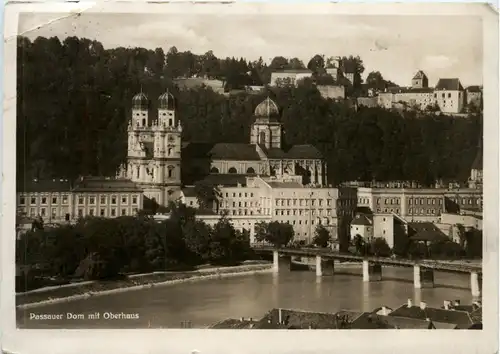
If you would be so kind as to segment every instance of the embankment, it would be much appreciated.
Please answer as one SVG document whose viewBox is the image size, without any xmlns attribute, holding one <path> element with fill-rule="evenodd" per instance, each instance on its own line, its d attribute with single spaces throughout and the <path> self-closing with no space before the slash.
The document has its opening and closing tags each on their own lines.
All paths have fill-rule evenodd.
<svg viewBox="0 0 500 354">
<path fill-rule="evenodd" d="M 103 281 L 88 282 L 55 288 L 51 288 L 44 291 L 41 288 L 34 292 L 25 293 L 16 295 L 16 304 L 18 309 L 28 309 L 46 305 L 85 299 L 92 297 L 150 288 L 158 286 L 175 284 L 192 281 L 205 280 L 260 273 L 270 272 L 272 269 L 270 263 L 261 263 L 257 264 L 246 264 L 237 266 L 225 267 L 217 267 L 205 268 L 187 272 L 159 272 L 130 276 L 123 280 Z"/>
</svg>

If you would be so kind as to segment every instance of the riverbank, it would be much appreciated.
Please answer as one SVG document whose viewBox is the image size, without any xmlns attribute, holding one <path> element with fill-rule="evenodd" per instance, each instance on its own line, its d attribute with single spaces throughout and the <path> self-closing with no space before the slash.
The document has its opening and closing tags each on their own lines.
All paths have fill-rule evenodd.
<svg viewBox="0 0 500 354">
<path fill-rule="evenodd" d="M 227 267 L 219 267 L 201 268 L 194 271 L 182 272 L 158 272 L 146 274 L 138 274 L 130 276 L 122 280 L 102 281 L 75 283 L 68 286 L 52 287 L 16 295 L 16 307 L 19 309 L 28 309 L 50 304 L 86 299 L 92 297 L 143 289 L 166 285 L 171 285 L 186 282 L 231 277 L 236 276 L 272 272 L 272 264 L 268 262 L 253 263 Z"/>
</svg>

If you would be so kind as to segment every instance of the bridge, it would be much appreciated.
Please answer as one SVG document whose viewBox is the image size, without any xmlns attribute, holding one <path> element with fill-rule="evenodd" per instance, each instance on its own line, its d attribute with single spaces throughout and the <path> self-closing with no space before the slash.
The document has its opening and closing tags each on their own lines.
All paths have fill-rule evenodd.
<svg viewBox="0 0 500 354">
<path fill-rule="evenodd" d="M 372 281 L 378 281 L 382 279 L 382 266 L 414 267 L 414 288 L 425 288 L 434 286 L 434 271 L 438 271 L 460 273 L 469 273 L 471 278 L 471 288 L 472 296 L 479 297 L 481 293 L 480 285 L 482 276 L 482 266 L 478 264 L 460 263 L 456 263 L 443 261 L 398 259 L 385 257 L 362 256 L 343 254 L 328 249 L 312 248 L 277 248 L 269 246 L 253 245 L 254 251 L 261 254 L 273 253 L 273 272 L 279 273 L 279 258 L 282 257 L 290 258 L 290 266 L 292 256 L 311 257 L 316 259 L 316 276 L 323 276 L 323 268 L 326 266 L 334 270 L 334 260 L 343 261 L 362 262 L 363 266 L 363 281 L 367 282 Z"/>
</svg>

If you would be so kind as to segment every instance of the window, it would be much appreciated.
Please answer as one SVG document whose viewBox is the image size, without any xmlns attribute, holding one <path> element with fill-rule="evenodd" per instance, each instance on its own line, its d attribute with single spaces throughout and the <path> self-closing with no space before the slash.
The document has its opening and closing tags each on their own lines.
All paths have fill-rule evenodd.
<svg viewBox="0 0 500 354">
<path fill-rule="evenodd" d="M 83 216 L 83 209 L 79 208 L 81 209 L 78 209 L 78 216 L 81 217 Z"/>
<path fill-rule="evenodd" d="M 174 177 L 175 167 L 173 166 L 168 166 L 167 171 L 168 169 L 168 178 L 172 178 Z"/>
<path fill-rule="evenodd" d="M 57 197 L 52 197 L 52 204 L 57 204 Z"/>
<path fill-rule="evenodd" d="M 96 197 L 93 196 L 89 197 L 89 203 L 90 205 L 94 205 L 95 203 L 95 198 Z"/>
<path fill-rule="evenodd" d="M 121 215 L 124 216 L 127 214 L 126 211 L 126 209 L 122 209 L 121 211 Z"/>
<path fill-rule="evenodd" d="M 47 204 L 47 197 L 42 197 L 41 200 L 41 204 Z"/>
<path fill-rule="evenodd" d="M 126 204 L 127 202 L 127 197 L 126 196 L 122 196 L 121 198 L 121 202 L 122 204 Z"/>
<path fill-rule="evenodd" d="M 31 217 L 35 216 L 35 208 L 30 208 L 30 216 L 33 216 Z"/>
<path fill-rule="evenodd" d="M 445 98 L 445 93 L 442 93 L 442 98 Z"/>
<path fill-rule="evenodd" d="M 237 173 L 237 172 L 236 168 L 232 167 L 230 169 L 229 167 L 228 173 L 233 174 Z"/>
<path fill-rule="evenodd" d="M 103 217 L 105 216 L 105 209 L 101 208 L 100 211 L 100 216 Z"/>
<path fill-rule="evenodd" d="M 84 198 L 83 197 L 79 197 L 78 200 L 78 204 L 82 205 L 83 203 L 84 205 Z"/>
<path fill-rule="evenodd" d="M 111 215 L 112 217 L 116 216 L 116 209 L 112 208 L 114 209 L 111 209 Z"/>
<path fill-rule="evenodd" d="M 95 209 L 91 208 L 89 211 L 89 215 L 92 216 L 94 216 L 95 212 Z"/>
<path fill-rule="evenodd" d="M 249 167 L 246 172 L 249 174 L 255 174 L 255 170 L 251 167 Z"/>
<path fill-rule="evenodd" d="M 210 173 L 219 173 L 219 172 L 218 168 L 214 167 L 212 167 L 210 171 Z"/>
<path fill-rule="evenodd" d="M 132 199 L 132 204 L 137 204 L 137 196 L 133 196 Z"/>
<path fill-rule="evenodd" d="M 105 196 L 101 196 L 100 199 L 100 204 L 106 204 L 106 197 Z"/>
<path fill-rule="evenodd" d="M 51 213 L 52 218 L 55 218 L 57 215 L 57 210 L 56 208 L 52 208 Z"/>
<path fill-rule="evenodd" d="M 20 205 L 24 205 L 25 203 L 25 197 L 20 197 L 19 199 L 19 203 Z"/>
<path fill-rule="evenodd" d="M 116 196 L 112 196 L 111 199 L 111 204 L 116 205 L 117 201 Z"/>
<path fill-rule="evenodd" d="M 253 193 L 250 193 L 250 197 L 253 197 Z"/>
<path fill-rule="evenodd" d="M 136 168 L 136 178 L 140 178 L 140 168 L 138 165 Z"/>
<path fill-rule="evenodd" d="M 451 93 L 448 93 L 448 98 L 451 98 Z"/>
<path fill-rule="evenodd" d="M 62 202 L 63 204 L 67 204 L 68 202 L 68 196 L 64 195 L 62 198 Z"/>
</svg>

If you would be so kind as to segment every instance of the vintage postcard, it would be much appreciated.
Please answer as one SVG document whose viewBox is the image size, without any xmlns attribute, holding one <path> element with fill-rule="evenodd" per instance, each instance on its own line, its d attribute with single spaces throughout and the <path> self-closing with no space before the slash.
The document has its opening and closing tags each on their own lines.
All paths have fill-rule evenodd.
<svg viewBox="0 0 500 354">
<path fill-rule="evenodd" d="M 401 5 L 154 4 L 112 3 L 93 5 L 7 4 L 5 30 L 2 211 L 3 280 L 4 351 L 39 353 L 52 336 L 62 343 L 61 352 L 86 352 L 91 348 L 138 352 L 134 346 L 142 342 L 142 351 L 177 352 L 333 352 L 339 345 L 355 352 L 387 352 L 388 347 L 411 350 L 427 344 L 443 352 L 442 341 L 454 342 L 453 351 L 492 353 L 498 349 L 498 135 L 498 15 L 487 5 Z"/>
</svg>

